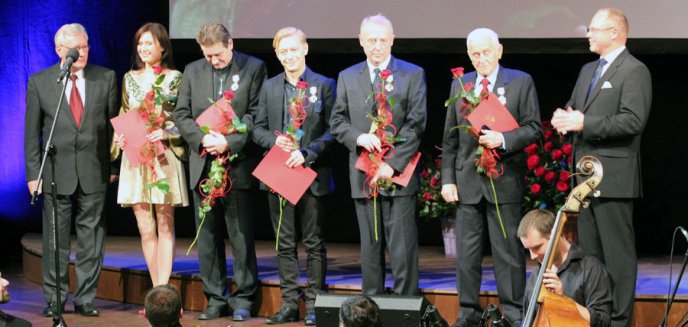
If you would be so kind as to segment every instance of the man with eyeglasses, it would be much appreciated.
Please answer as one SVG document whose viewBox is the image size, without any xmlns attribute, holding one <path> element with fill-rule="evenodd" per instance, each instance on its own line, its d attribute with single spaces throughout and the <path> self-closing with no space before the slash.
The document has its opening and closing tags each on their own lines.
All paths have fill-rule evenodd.
<svg viewBox="0 0 688 327">
<path fill-rule="evenodd" d="M 418 252 L 417 229 L 415 219 L 415 205 L 418 188 L 418 177 L 414 174 L 405 188 L 399 185 L 389 189 L 380 188 L 378 197 L 374 198 L 370 195 L 369 183 L 381 179 L 388 179 L 403 172 L 418 149 L 426 123 L 426 87 L 424 70 L 416 65 L 400 60 L 390 54 L 394 39 L 392 23 L 385 17 L 380 14 L 364 18 L 360 27 L 359 42 L 366 55 L 366 60 L 346 69 L 339 74 L 336 99 L 330 124 L 332 135 L 350 151 L 349 162 L 350 183 L 359 225 L 361 246 L 362 286 L 364 295 L 385 294 L 385 254 L 383 245 L 387 243 L 394 280 L 393 292 L 402 295 L 418 294 Z M 372 179 L 368 180 L 366 173 L 356 168 L 355 163 L 364 149 L 372 153 L 381 150 L 381 141 L 371 130 L 371 118 L 377 115 L 375 95 L 379 95 L 383 87 L 390 102 L 390 109 L 396 137 L 402 138 L 384 158 Z M 382 81 L 382 72 L 390 74 Z"/>
<path fill-rule="evenodd" d="M 521 71 L 502 67 L 499 63 L 503 50 L 497 34 L 492 29 L 478 28 L 467 35 L 467 53 L 475 70 L 460 77 L 463 84 L 475 83 L 472 91 L 476 97 L 490 94 L 498 97 L 519 125 L 515 130 L 500 132 L 483 128 L 478 138 L 454 127 L 471 124 L 464 116 L 461 100 L 447 108 L 443 140 L 442 183 L 441 193 L 446 202 L 457 202 L 456 219 L 456 250 L 457 291 L 460 303 L 459 317 L 453 326 L 476 326 L 484 310 L 479 302 L 482 269 L 483 233 L 486 225 L 493 255 L 494 271 L 499 299 L 505 316 L 513 322 L 521 319 L 525 281 L 525 256 L 517 236 L 524 192 L 525 155 L 524 148 L 538 139 L 541 133 L 539 105 L 534 82 L 530 75 Z M 479 145 L 499 153 L 498 165 L 499 177 L 493 179 L 477 171 L 475 160 Z M 457 78 L 451 85 L 450 97 L 456 96 L 461 86 Z"/>
<path fill-rule="evenodd" d="M 109 120 L 118 113 L 117 103 L 118 95 L 114 71 L 87 63 L 89 52 L 87 32 L 82 25 L 74 23 L 62 26 L 55 35 L 55 45 L 60 62 L 31 76 L 28 83 L 26 99 L 25 138 L 26 176 L 29 192 L 33 192 L 39 184 L 38 192 L 51 193 L 50 185 L 54 178 L 57 185 L 56 203 L 57 209 L 57 226 L 52 226 L 53 197 L 47 194 L 43 197 L 43 280 L 45 300 L 48 304 L 43 311 L 44 316 L 55 316 L 59 304 L 63 308 L 67 298 L 69 283 L 68 277 L 71 219 L 74 211 L 77 238 L 76 261 L 76 290 L 74 294 L 75 311 L 84 316 L 98 316 L 100 311 L 92 306 L 96 293 L 103 259 L 105 231 L 104 206 L 108 184 L 116 179 L 116 167 L 110 163 L 109 150 L 112 139 L 112 128 Z M 37 180 L 44 146 L 55 118 L 55 112 L 63 85 L 55 83 L 69 49 L 77 49 L 80 57 L 72 64 L 70 74 L 61 82 L 66 84 L 66 91 L 55 127 L 53 142 L 55 149 L 55 168 L 56 176 L 52 176 L 53 169 L 51 160 L 47 159 L 42 182 Z M 53 227 L 57 229 L 59 242 L 59 257 L 54 257 Z M 56 290 L 57 277 L 61 281 L 60 298 L 62 303 L 57 303 Z M 54 260 L 59 260 L 60 270 L 56 277 Z"/>
<path fill-rule="evenodd" d="M 652 94 L 651 76 L 647 67 L 629 53 L 625 46 L 628 34 L 628 20 L 620 10 L 613 8 L 602 8 L 593 16 L 587 34 L 591 52 L 598 54 L 600 58 L 583 66 L 566 109 L 558 108 L 553 115 L 552 124 L 561 134 L 570 135 L 574 148 L 574 162 L 587 154 L 599 158 L 605 171 L 614 173 L 606 174 L 600 187 L 601 197 L 591 198 L 591 206 L 582 211 L 578 221 L 580 246 L 587 252 L 596 256 L 606 264 L 614 284 L 612 326 L 631 326 L 637 271 L 637 262 L 633 224 L 633 200 L 642 196 L 640 165 L 640 150 L 641 136 L 650 113 Z"/>
</svg>

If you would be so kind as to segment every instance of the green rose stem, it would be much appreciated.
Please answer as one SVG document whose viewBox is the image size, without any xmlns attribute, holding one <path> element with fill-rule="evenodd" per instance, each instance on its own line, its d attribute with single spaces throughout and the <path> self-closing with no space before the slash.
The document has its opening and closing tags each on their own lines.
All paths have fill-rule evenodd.
<svg viewBox="0 0 688 327">
<path fill-rule="evenodd" d="M 506 239 L 507 237 L 501 216 L 499 208 L 498 200 L 497 196 L 496 191 L 492 177 L 489 177 L 492 190 L 493 196 L 495 203 L 495 207 L 500 225 L 501 228 L 503 233 L 504 238 Z"/>
<path fill-rule="evenodd" d="M 278 226 L 276 234 L 276 239 L 275 250 L 278 251 L 279 239 L 283 214 L 283 210 L 286 205 L 286 199 L 280 195 L 278 195 L 279 201 L 279 206 L 280 212 L 279 217 Z"/>
</svg>

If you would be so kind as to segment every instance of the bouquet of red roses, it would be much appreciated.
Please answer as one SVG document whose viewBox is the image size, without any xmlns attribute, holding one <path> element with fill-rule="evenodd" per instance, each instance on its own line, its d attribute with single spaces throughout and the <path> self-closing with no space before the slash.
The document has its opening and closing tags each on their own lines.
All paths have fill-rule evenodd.
<svg viewBox="0 0 688 327">
<path fill-rule="evenodd" d="M 424 218 L 440 218 L 452 216 L 456 207 L 454 203 L 449 203 L 443 200 L 441 193 L 442 186 L 440 172 L 441 174 L 441 157 L 435 157 L 427 156 L 425 162 L 424 166 L 420 173 L 420 191 L 417 200 L 419 211 L 419 217 Z"/>
<path fill-rule="evenodd" d="M 524 149 L 528 153 L 527 164 L 528 170 L 525 177 L 527 188 L 527 193 L 525 197 L 525 208 L 539 208 L 557 212 L 565 202 L 570 190 L 571 174 L 569 170 L 572 162 L 572 145 L 565 138 L 554 131 L 549 120 L 542 123 L 544 136 L 540 144 L 534 143 Z"/>
</svg>

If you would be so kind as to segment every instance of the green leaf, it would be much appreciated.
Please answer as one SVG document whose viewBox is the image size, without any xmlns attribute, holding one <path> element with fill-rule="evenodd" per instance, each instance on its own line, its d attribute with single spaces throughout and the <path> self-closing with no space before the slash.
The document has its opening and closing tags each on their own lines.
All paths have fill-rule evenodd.
<svg viewBox="0 0 688 327">
<path fill-rule="evenodd" d="M 166 76 L 166 74 L 159 74 L 154 83 L 157 85 L 160 85 L 164 80 Z"/>
</svg>

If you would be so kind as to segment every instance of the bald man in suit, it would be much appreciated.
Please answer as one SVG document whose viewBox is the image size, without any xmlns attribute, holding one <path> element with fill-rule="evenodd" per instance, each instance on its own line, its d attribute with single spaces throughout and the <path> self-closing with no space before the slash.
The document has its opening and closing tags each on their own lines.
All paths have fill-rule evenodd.
<svg viewBox="0 0 688 327">
<path fill-rule="evenodd" d="M 587 34 L 591 51 L 599 55 L 600 59 L 583 66 L 566 109 L 558 108 L 553 115 L 552 124 L 560 133 L 571 135 L 574 149 L 573 154 L 576 161 L 587 155 L 592 155 L 601 161 L 605 173 L 603 182 L 600 187 L 601 197 L 592 198 L 590 207 L 582 211 L 578 221 L 579 241 L 585 251 L 596 256 L 606 264 L 614 285 L 612 327 L 630 326 L 633 310 L 637 271 L 637 261 L 633 223 L 633 200 L 642 196 L 640 149 L 641 137 L 650 113 L 652 96 L 651 76 L 647 67 L 628 52 L 625 45 L 628 33 L 628 23 L 624 14 L 616 8 L 605 8 L 597 11 L 591 21 Z"/>
</svg>

